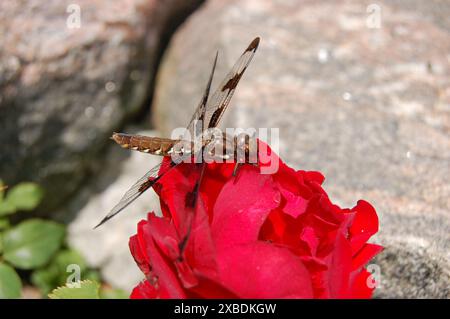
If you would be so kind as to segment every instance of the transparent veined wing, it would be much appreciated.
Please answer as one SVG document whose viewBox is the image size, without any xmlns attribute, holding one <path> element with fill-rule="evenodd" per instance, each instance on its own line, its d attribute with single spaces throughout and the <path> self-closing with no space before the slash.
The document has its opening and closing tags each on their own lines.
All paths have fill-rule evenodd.
<svg viewBox="0 0 450 319">
<path fill-rule="evenodd" d="M 147 190 L 153 186 L 161 177 L 171 169 L 177 165 L 177 163 L 170 161 L 163 161 L 163 162 L 155 166 L 131 186 L 122 197 L 121 199 L 112 209 L 102 220 L 95 228 L 96 228 L 103 224 L 112 218 L 119 213 L 129 205 Z"/>
<path fill-rule="evenodd" d="M 203 122 L 207 125 L 206 128 L 212 128 L 217 126 L 229 103 L 242 76 L 246 70 L 254 55 L 258 47 L 260 39 L 258 36 L 249 45 L 239 58 L 227 75 L 222 81 L 217 89 L 208 100 L 204 108 L 198 107 L 195 111 L 187 128 L 190 134 L 193 134 L 195 127 L 195 120 L 202 118 L 202 112 L 203 114 Z"/>
</svg>

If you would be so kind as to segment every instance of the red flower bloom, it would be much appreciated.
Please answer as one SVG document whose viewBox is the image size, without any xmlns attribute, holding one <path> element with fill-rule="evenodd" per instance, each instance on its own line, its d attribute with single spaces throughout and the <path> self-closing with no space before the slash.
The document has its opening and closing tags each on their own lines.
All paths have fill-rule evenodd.
<svg viewBox="0 0 450 319">
<path fill-rule="evenodd" d="M 273 152 L 271 161 L 279 161 L 279 171 L 270 175 L 261 174 L 260 169 L 267 163 L 258 166 L 242 165 L 237 178 L 232 176 L 234 163 L 213 163 L 207 165 L 201 185 L 195 214 L 185 206 L 186 196 L 191 192 L 199 174 L 192 172 L 192 164 L 182 164 L 170 171 L 155 187 L 161 201 L 163 217 L 159 218 L 152 213 L 148 213 L 148 219 L 139 222 L 137 234 L 130 238 L 130 250 L 136 262 L 147 278 L 132 291 L 131 298 L 370 298 L 373 290 L 367 283 L 370 274 L 363 268 L 368 261 L 382 250 L 381 246 L 366 243 L 368 239 L 378 231 L 378 219 L 375 211 L 369 203 L 360 200 L 353 209 L 342 209 L 332 203 L 321 186 L 324 178 L 320 172 L 296 171 L 282 163 Z"/>
</svg>

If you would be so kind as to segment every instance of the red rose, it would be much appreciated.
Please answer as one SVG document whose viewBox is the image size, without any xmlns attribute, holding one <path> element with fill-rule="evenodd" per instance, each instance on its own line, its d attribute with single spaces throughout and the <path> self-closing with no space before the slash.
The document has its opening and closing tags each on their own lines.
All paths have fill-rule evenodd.
<svg viewBox="0 0 450 319">
<path fill-rule="evenodd" d="M 234 163 L 208 163 L 201 185 L 195 214 L 185 208 L 186 195 L 191 192 L 199 174 L 192 172 L 192 164 L 182 164 L 170 171 L 155 187 L 161 201 L 163 217 L 159 218 L 152 213 L 138 224 L 137 234 L 130 238 L 130 250 L 136 262 L 147 278 L 132 291 L 131 298 L 370 298 L 373 290 L 367 283 L 370 274 L 363 268 L 368 261 L 382 250 L 381 246 L 366 243 L 368 239 L 378 231 L 378 219 L 374 208 L 367 202 L 359 201 L 353 209 L 342 209 L 332 203 L 321 186 L 324 178 L 320 172 L 296 171 L 283 163 L 273 152 L 271 161 L 279 161 L 279 171 L 270 175 L 260 174 L 260 168 L 271 163 L 258 166 L 242 165 L 236 179 L 232 175 Z M 187 241 L 182 243 L 191 224 Z M 268 147 L 260 141 L 262 147 Z"/>
</svg>

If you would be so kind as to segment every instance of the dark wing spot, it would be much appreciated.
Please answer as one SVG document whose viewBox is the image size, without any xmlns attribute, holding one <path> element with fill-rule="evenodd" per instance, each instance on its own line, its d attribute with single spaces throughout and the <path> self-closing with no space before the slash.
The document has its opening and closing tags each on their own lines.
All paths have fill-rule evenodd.
<svg viewBox="0 0 450 319">
<path fill-rule="evenodd" d="M 141 184 L 141 185 L 138 190 L 140 193 L 144 192 L 158 182 L 164 174 L 166 172 L 162 172 L 161 175 L 158 176 L 150 179 Z M 169 168 L 176 166 L 176 163 L 172 161 L 170 162 L 170 166 Z"/>
<path fill-rule="evenodd" d="M 163 176 L 165 172 L 162 173 L 162 174 L 154 178 L 148 180 L 141 184 L 138 191 L 142 193 L 143 192 L 147 190 L 147 189 L 151 187 L 156 183 L 157 183 L 159 179 Z M 170 164 L 170 168 L 174 167 L 176 164 L 175 162 L 171 161 Z"/>
<path fill-rule="evenodd" d="M 246 50 L 245 52 L 253 51 L 257 51 L 256 50 L 258 47 L 260 40 L 259 36 L 258 38 L 257 36 L 250 44 Z"/>
<path fill-rule="evenodd" d="M 211 128 L 215 127 L 217 124 L 217 122 L 222 112 L 223 108 L 223 106 L 222 106 L 215 111 L 211 117 L 210 122 L 208 127 Z"/>
<path fill-rule="evenodd" d="M 242 76 L 246 69 L 245 67 L 240 73 L 236 73 L 233 77 L 228 80 L 226 84 L 222 87 L 222 92 L 226 90 L 230 90 L 230 91 L 235 89 Z"/>
<path fill-rule="evenodd" d="M 157 176 L 157 178 L 150 180 L 145 181 L 141 186 L 140 186 L 138 191 L 142 193 L 143 192 L 147 190 L 149 188 L 155 183 L 158 178 Z"/>
</svg>

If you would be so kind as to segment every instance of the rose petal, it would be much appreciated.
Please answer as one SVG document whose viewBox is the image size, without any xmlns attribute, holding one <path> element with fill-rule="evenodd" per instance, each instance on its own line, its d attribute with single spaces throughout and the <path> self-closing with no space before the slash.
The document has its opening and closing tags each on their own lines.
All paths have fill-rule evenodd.
<svg viewBox="0 0 450 319">
<path fill-rule="evenodd" d="M 306 243 L 309 249 L 309 253 L 311 256 L 315 256 L 316 254 L 319 243 L 319 239 L 317 237 L 313 228 L 311 227 L 305 227 L 302 231 L 300 236 L 300 240 Z"/>
<path fill-rule="evenodd" d="M 348 298 L 349 288 L 349 282 L 351 267 L 351 247 L 349 243 L 342 234 L 338 234 L 336 237 L 334 250 L 330 256 L 331 257 L 328 261 L 329 271 L 328 269 L 327 280 L 330 296 L 330 298 Z"/>
<path fill-rule="evenodd" d="M 213 299 L 228 299 L 232 298 L 234 299 L 238 298 L 238 296 L 225 287 L 220 283 L 216 280 L 210 278 L 204 277 L 201 275 L 197 274 L 198 282 L 196 286 L 191 288 L 188 293 L 188 297 L 198 299 L 198 298 Z"/>
<path fill-rule="evenodd" d="M 286 189 L 281 189 L 281 193 L 284 198 L 286 201 L 285 205 L 283 207 L 283 211 L 288 214 L 295 218 L 302 214 L 306 211 L 307 203 L 308 205 L 308 200 L 300 196 L 295 195 L 295 194 L 290 192 Z"/>
<path fill-rule="evenodd" d="M 195 273 L 200 274 L 209 278 L 217 278 L 217 272 L 216 253 L 209 222 L 209 218 L 204 208 L 203 201 L 199 199 L 190 235 L 187 242 L 185 255 L 188 263 L 192 266 Z"/>
<path fill-rule="evenodd" d="M 194 189 L 194 185 L 198 179 L 200 172 L 194 164 L 186 163 L 181 163 L 176 168 L 169 171 L 165 175 L 157 184 L 156 190 L 161 199 L 161 209 L 164 216 L 172 218 L 176 229 L 180 232 L 185 233 L 188 226 L 188 216 L 192 215 L 192 209 L 188 209 L 186 205 L 189 196 Z"/>
<path fill-rule="evenodd" d="M 246 166 L 241 168 L 239 179 L 236 181 L 230 180 L 223 188 L 217 200 L 214 210 L 214 218 L 211 225 L 212 235 L 217 248 L 253 241 L 257 240 L 260 229 L 270 211 L 280 204 L 280 194 L 273 186 L 271 175 L 262 175 L 253 167 Z"/>
<path fill-rule="evenodd" d="M 152 272 L 157 280 L 159 289 L 164 289 L 167 298 L 181 298 L 185 295 L 178 279 L 177 273 L 172 260 L 163 254 L 162 254 L 160 249 L 155 245 L 150 225 L 152 219 L 150 219 L 148 223 L 144 224 L 141 229 L 141 235 L 145 240 L 144 246 L 146 255 L 147 255 L 150 261 Z"/>
<path fill-rule="evenodd" d="M 168 263 L 175 267 L 175 272 L 182 283 L 183 287 L 188 288 L 194 286 L 198 283 L 191 268 L 184 259 L 180 250 L 181 239 L 176 232 L 175 228 L 167 217 L 159 218 L 155 216 L 149 216 L 149 222 L 146 230 L 152 234 L 153 240 L 157 247 L 161 256 L 168 261 Z M 157 270 L 155 270 L 155 274 L 157 274 Z"/>
<path fill-rule="evenodd" d="M 358 252 L 357 254 L 353 256 L 352 263 L 352 270 L 359 270 L 363 267 L 373 258 L 384 249 L 382 246 L 374 244 L 365 244 Z"/>
<path fill-rule="evenodd" d="M 369 277 L 371 274 L 363 268 L 362 270 L 358 272 L 351 286 L 349 298 L 358 299 L 368 299 L 372 297 L 372 294 L 374 290 L 374 288 L 369 287 L 368 282 Z"/>
<path fill-rule="evenodd" d="M 158 297 L 158 295 L 156 289 L 146 280 L 145 280 L 141 282 L 132 290 L 132 292 L 130 296 L 131 299 L 153 299 Z"/>
<path fill-rule="evenodd" d="M 325 178 L 323 174 L 317 171 L 306 171 L 300 170 L 296 172 L 300 173 L 302 175 L 304 180 L 307 181 L 316 183 L 320 185 L 324 182 Z"/>
<path fill-rule="evenodd" d="M 142 272 L 146 275 L 148 275 L 150 271 L 150 265 L 149 267 L 150 262 L 145 249 L 145 238 L 142 238 L 142 233 L 141 228 L 142 230 L 143 225 L 147 223 L 147 221 L 143 220 L 138 223 L 138 233 L 130 238 L 129 243 L 129 247 L 132 255 L 135 261 Z"/>
<path fill-rule="evenodd" d="M 359 200 L 356 206 L 351 210 L 356 212 L 356 213 L 351 226 L 349 230 L 349 234 L 352 247 L 353 254 L 355 254 L 359 251 L 372 235 L 374 235 L 378 230 L 378 217 L 374 208 L 367 202 L 363 200 Z"/>
<path fill-rule="evenodd" d="M 232 246 L 223 250 L 218 258 L 221 280 L 232 291 L 241 298 L 312 298 L 312 287 L 310 278 L 307 270 L 300 259 L 287 249 L 266 243 L 260 242 L 251 243 Z"/>
</svg>

